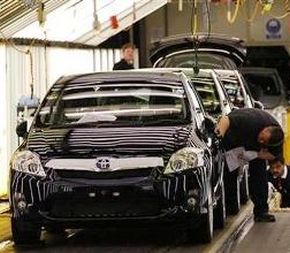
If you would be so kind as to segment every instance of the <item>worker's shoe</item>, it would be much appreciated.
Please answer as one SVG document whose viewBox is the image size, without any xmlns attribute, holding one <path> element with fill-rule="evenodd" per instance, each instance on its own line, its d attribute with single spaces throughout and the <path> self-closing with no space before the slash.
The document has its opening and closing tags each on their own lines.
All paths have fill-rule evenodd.
<svg viewBox="0 0 290 253">
<path fill-rule="evenodd" d="M 259 215 L 258 215 L 254 217 L 254 221 L 257 222 L 274 222 L 276 221 L 275 216 L 268 213 L 264 213 Z"/>
</svg>

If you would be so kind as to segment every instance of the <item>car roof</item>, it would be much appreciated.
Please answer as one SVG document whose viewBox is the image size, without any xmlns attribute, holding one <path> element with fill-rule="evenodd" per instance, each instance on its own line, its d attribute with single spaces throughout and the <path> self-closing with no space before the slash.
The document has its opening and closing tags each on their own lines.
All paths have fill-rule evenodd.
<svg viewBox="0 0 290 253">
<path fill-rule="evenodd" d="M 181 72 L 185 74 L 186 75 L 193 75 L 194 73 L 194 72 L 193 68 L 142 68 L 144 69 L 139 69 L 136 71 L 152 72 L 152 73 L 155 72 L 161 73 L 163 72 L 170 73 L 168 72 L 175 73 L 181 73 Z M 199 69 L 199 71 L 197 75 L 196 73 L 196 77 L 211 77 L 213 73 L 213 70 L 211 69 Z M 133 70 L 135 71 L 137 70 Z"/>
<path fill-rule="evenodd" d="M 57 80 L 56 84 L 80 84 L 78 85 L 92 83 L 100 84 L 116 82 L 120 81 L 124 82 L 129 81 L 138 81 L 157 82 L 159 81 L 163 83 L 168 82 L 177 84 L 181 84 L 181 73 L 169 71 L 157 72 L 147 72 L 140 70 L 133 71 L 129 70 L 122 70 L 118 71 L 98 72 L 66 76 L 64 76 Z"/>
</svg>

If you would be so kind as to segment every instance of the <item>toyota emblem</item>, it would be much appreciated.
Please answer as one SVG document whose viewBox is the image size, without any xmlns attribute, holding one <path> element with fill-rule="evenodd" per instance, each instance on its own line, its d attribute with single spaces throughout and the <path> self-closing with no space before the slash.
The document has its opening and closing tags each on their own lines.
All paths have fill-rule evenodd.
<svg viewBox="0 0 290 253">
<path fill-rule="evenodd" d="M 96 167 L 101 170 L 106 170 L 110 169 L 110 159 L 108 158 L 98 158 L 96 162 Z"/>
</svg>

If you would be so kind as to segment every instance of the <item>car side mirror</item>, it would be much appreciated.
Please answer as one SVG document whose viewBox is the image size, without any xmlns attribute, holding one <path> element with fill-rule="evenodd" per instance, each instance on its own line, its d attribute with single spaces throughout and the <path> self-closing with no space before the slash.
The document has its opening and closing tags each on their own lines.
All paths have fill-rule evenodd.
<svg viewBox="0 0 290 253">
<path fill-rule="evenodd" d="M 16 131 L 16 132 L 19 137 L 26 138 L 28 134 L 27 129 L 27 121 L 25 121 L 21 122 L 18 126 L 17 124 Z"/>
<path fill-rule="evenodd" d="M 259 101 L 255 100 L 254 103 L 254 108 L 260 109 L 264 110 L 264 106 L 263 103 L 262 103 Z"/>
<path fill-rule="evenodd" d="M 203 123 L 203 132 L 208 133 L 206 134 L 213 133 L 216 125 L 216 120 L 212 117 L 210 115 L 206 115 Z"/>
</svg>

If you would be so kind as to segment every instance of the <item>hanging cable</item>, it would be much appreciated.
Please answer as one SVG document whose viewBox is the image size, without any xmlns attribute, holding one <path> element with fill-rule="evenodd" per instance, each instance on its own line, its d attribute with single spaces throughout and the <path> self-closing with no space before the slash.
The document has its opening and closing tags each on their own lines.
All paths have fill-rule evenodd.
<svg viewBox="0 0 290 253">
<path fill-rule="evenodd" d="M 209 5 L 208 0 L 205 0 L 206 7 L 207 17 L 207 27 L 208 25 L 207 30 L 207 40 L 208 40 L 211 34 L 211 19 Z"/>
<path fill-rule="evenodd" d="M 191 20 L 191 30 L 192 36 L 195 36 L 197 32 L 197 0 L 191 0 L 193 1 L 192 5 Z"/>
<path fill-rule="evenodd" d="M 249 19 L 248 18 L 248 22 L 253 22 L 256 17 L 258 10 L 258 9 L 260 5 L 258 1 L 257 1 L 255 5 L 255 7 L 253 13 Z"/>
<path fill-rule="evenodd" d="M 183 9 L 183 0 L 178 0 L 178 11 L 180 11 L 180 13 Z"/>
<path fill-rule="evenodd" d="M 192 2 L 191 19 L 191 28 L 192 40 L 194 52 L 194 57 L 193 70 L 195 74 L 198 74 L 199 73 L 198 54 L 199 43 L 200 43 L 197 33 L 198 20 L 197 9 L 197 0 L 193 0 Z M 207 17 L 207 36 L 205 40 L 206 42 L 209 38 L 211 33 L 211 20 L 209 6 L 208 0 L 204 0 L 205 2 Z"/>
<path fill-rule="evenodd" d="M 285 14 L 284 14 L 280 16 L 276 16 L 271 14 L 270 16 L 272 17 L 280 20 L 286 18 L 289 14 L 290 16 L 290 11 L 289 0 L 284 0 L 284 4 Z"/>
<path fill-rule="evenodd" d="M 193 69 L 194 73 L 197 74 L 199 73 L 198 58 L 198 53 L 197 55 L 199 44 L 199 42 L 197 34 L 197 0 L 192 0 L 192 4 L 191 19 L 191 26 L 192 40 L 194 52 L 194 56 Z"/>
<path fill-rule="evenodd" d="M 6 43 L 12 47 L 14 49 L 20 53 L 22 53 L 29 56 L 30 72 L 31 84 L 30 82 L 31 98 L 33 97 L 34 89 L 34 81 L 33 64 L 33 58 L 31 50 L 34 43 L 36 39 L 34 38 L 31 42 L 27 49 L 25 50 L 18 48 L 12 40 L 7 38 L 4 33 L 0 30 L 0 33 Z"/>
<path fill-rule="evenodd" d="M 236 5 L 234 12 L 234 13 L 232 16 L 231 9 L 231 0 L 228 0 L 227 3 L 227 19 L 230 24 L 233 24 L 236 20 L 239 10 L 241 4 L 241 0 L 237 0 Z"/>
</svg>

